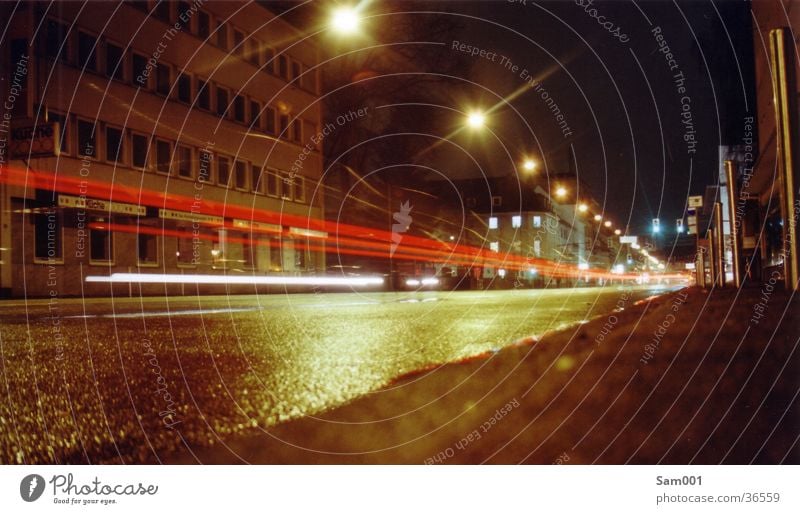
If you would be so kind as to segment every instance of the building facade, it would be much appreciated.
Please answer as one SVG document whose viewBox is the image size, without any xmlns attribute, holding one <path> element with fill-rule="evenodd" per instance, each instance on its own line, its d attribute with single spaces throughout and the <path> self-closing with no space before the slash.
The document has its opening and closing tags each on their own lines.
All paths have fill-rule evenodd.
<svg viewBox="0 0 800 514">
<path fill-rule="evenodd" d="M 258 4 L 241 2 L 196 2 L 28 2 L 0 5 L 9 27 L 2 44 L 3 76 L 2 160 L 0 288 L 5 296 L 99 295 L 185 293 L 188 286 L 156 284 L 140 285 L 87 281 L 87 277 L 107 277 L 115 273 L 254 275 L 300 275 L 321 272 L 325 267 L 324 200 L 318 187 L 323 168 L 319 137 L 323 114 L 319 102 L 318 49 L 299 31 Z M 233 289 L 252 293 L 256 288 L 244 285 Z"/>
</svg>

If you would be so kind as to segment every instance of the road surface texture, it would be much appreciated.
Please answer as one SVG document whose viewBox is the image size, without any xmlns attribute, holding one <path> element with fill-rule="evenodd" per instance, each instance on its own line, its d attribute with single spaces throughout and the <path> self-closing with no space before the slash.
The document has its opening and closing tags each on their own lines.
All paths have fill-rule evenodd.
<svg viewBox="0 0 800 514">
<path fill-rule="evenodd" d="M 297 439 L 283 435 L 303 446 L 324 449 L 332 437 L 360 432 L 312 418 L 386 386 L 402 375 L 498 350 L 519 340 L 613 312 L 666 289 L 609 287 L 603 288 L 466 292 L 309 294 L 223 297 L 64 299 L 0 302 L 0 395 L 0 463 L 124 463 L 196 461 L 194 455 L 211 447 L 216 462 L 241 462 L 250 459 L 224 449 L 228 441 L 245 441 L 246 448 L 272 440 L 268 433 L 282 423 L 305 416 Z M 403 425 L 412 423 L 411 433 L 438 428 L 439 416 L 418 425 L 414 414 L 406 416 L 403 408 L 441 390 L 443 373 L 418 376 L 401 388 L 387 389 L 372 398 L 388 398 L 399 417 L 387 430 L 387 440 L 402 439 Z M 537 365 L 527 364 L 516 380 L 535 386 L 534 396 L 556 392 L 566 369 L 544 382 L 535 380 L 549 367 L 539 356 Z M 504 398 L 506 393 L 492 393 L 492 377 L 468 385 L 479 388 L 468 401 L 477 405 Z M 252 453 L 256 461 L 314 461 L 319 453 Z M 402 450 L 345 459 L 359 461 L 420 461 L 420 455 L 410 458 Z M 383 448 L 377 432 L 370 432 L 363 441 L 340 441 L 346 447 Z M 430 405 L 450 417 L 452 405 L 447 401 Z M 382 404 L 365 419 L 379 419 L 389 406 Z M 630 373 L 615 366 L 610 375 Z M 580 365 L 581 353 L 574 354 L 574 365 Z M 604 388 L 603 394 L 613 396 L 617 390 Z M 459 382 L 444 379 L 454 388 Z"/>
<path fill-rule="evenodd" d="M 602 317 L 480 358 L 447 365 L 402 378 L 385 388 L 322 415 L 293 421 L 265 431 L 254 429 L 194 455 L 184 453 L 177 462 L 228 462 L 241 458 L 253 463 L 482 463 L 581 464 L 660 463 L 685 464 L 800 463 L 800 407 L 797 400 L 800 389 L 800 301 L 786 293 L 759 287 L 739 291 L 681 290 Z"/>
</svg>

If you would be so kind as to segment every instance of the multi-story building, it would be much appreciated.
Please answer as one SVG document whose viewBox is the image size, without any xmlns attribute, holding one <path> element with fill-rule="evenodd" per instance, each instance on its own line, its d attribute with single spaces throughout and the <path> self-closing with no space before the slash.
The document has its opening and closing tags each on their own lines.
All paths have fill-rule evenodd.
<svg viewBox="0 0 800 514">
<path fill-rule="evenodd" d="M 317 187 L 322 171 L 321 143 L 322 111 L 319 102 L 318 49 L 298 30 L 256 2 L 189 2 L 28 2 L 0 5 L 7 28 L 2 42 L 3 98 L 0 155 L 3 177 L 0 193 L 1 232 L 0 287 L 5 295 L 22 296 L 128 294 L 131 285 L 87 282 L 86 278 L 122 273 L 253 275 L 310 273 L 324 269 L 323 197 Z M 147 294 L 181 293 L 180 285 L 149 284 L 133 290 Z"/>
</svg>

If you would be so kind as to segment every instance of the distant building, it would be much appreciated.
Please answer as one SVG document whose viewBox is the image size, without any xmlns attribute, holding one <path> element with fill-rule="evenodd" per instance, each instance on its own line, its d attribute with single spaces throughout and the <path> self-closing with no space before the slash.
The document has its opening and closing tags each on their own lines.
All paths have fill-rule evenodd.
<svg viewBox="0 0 800 514">
<path fill-rule="evenodd" d="M 8 29 L 2 42 L 2 98 L 14 98 L 3 109 L 1 165 L 7 166 L 0 190 L 1 233 L 0 288 L 5 295 L 24 296 L 130 294 L 129 284 L 86 283 L 84 278 L 121 272 L 177 274 L 302 274 L 325 270 L 323 200 L 318 184 L 323 169 L 318 135 L 321 125 L 317 48 L 303 39 L 303 34 L 257 3 L 232 1 L 198 2 L 28 2 L 0 4 Z M 182 293 L 185 288 L 153 284 L 134 289 L 137 294 Z M 46 131 L 53 129 L 57 152 L 41 150 L 47 143 Z M 42 138 L 25 134 L 25 127 L 36 127 Z M 28 140 L 25 156 L 13 145 Z M 29 168 L 27 183 L 19 177 Z"/>
</svg>

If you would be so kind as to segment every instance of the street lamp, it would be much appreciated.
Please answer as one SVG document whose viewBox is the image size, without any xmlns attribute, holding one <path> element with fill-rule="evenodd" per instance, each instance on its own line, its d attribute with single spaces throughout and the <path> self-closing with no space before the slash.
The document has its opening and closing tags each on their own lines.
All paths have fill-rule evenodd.
<svg viewBox="0 0 800 514">
<path fill-rule="evenodd" d="M 351 34 L 357 31 L 360 21 L 359 15 L 355 9 L 351 7 L 340 7 L 333 11 L 331 22 L 331 27 L 337 32 L 344 35 Z"/>
<path fill-rule="evenodd" d="M 587 205 L 582 203 L 578 207 L 579 212 L 584 213 L 588 211 L 588 207 Z"/>
<path fill-rule="evenodd" d="M 478 111 L 473 111 L 468 114 L 467 119 L 467 125 L 474 129 L 479 129 L 484 127 L 486 121 L 485 116 L 482 112 Z"/>
<path fill-rule="evenodd" d="M 555 191 L 555 193 L 556 197 L 561 198 L 565 197 L 567 195 L 567 191 L 565 187 L 559 185 Z"/>
<path fill-rule="evenodd" d="M 612 226 L 612 222 L 608 220 L 604 222 L 604 226 L 608 228 L 610 228 Z"/>
<path fill-rule="evenodd" d="M 527 158 L 523 163 L 523 169 L 527 171 L 534 171 L 536 167 L 536 163 L 533 159 Z"/>
<path fill-rule="evenodd" d="M 602 216 L 598 214 L 594 216 L 594 221 L 598 222 L 602 221 Z"/>
<path fill-rule="evenodd" d="M 618 236 L 621 235 L 621 231 L 620 229 L 616 229 L 614 232 L 614 234 Z"/>
</svg>

